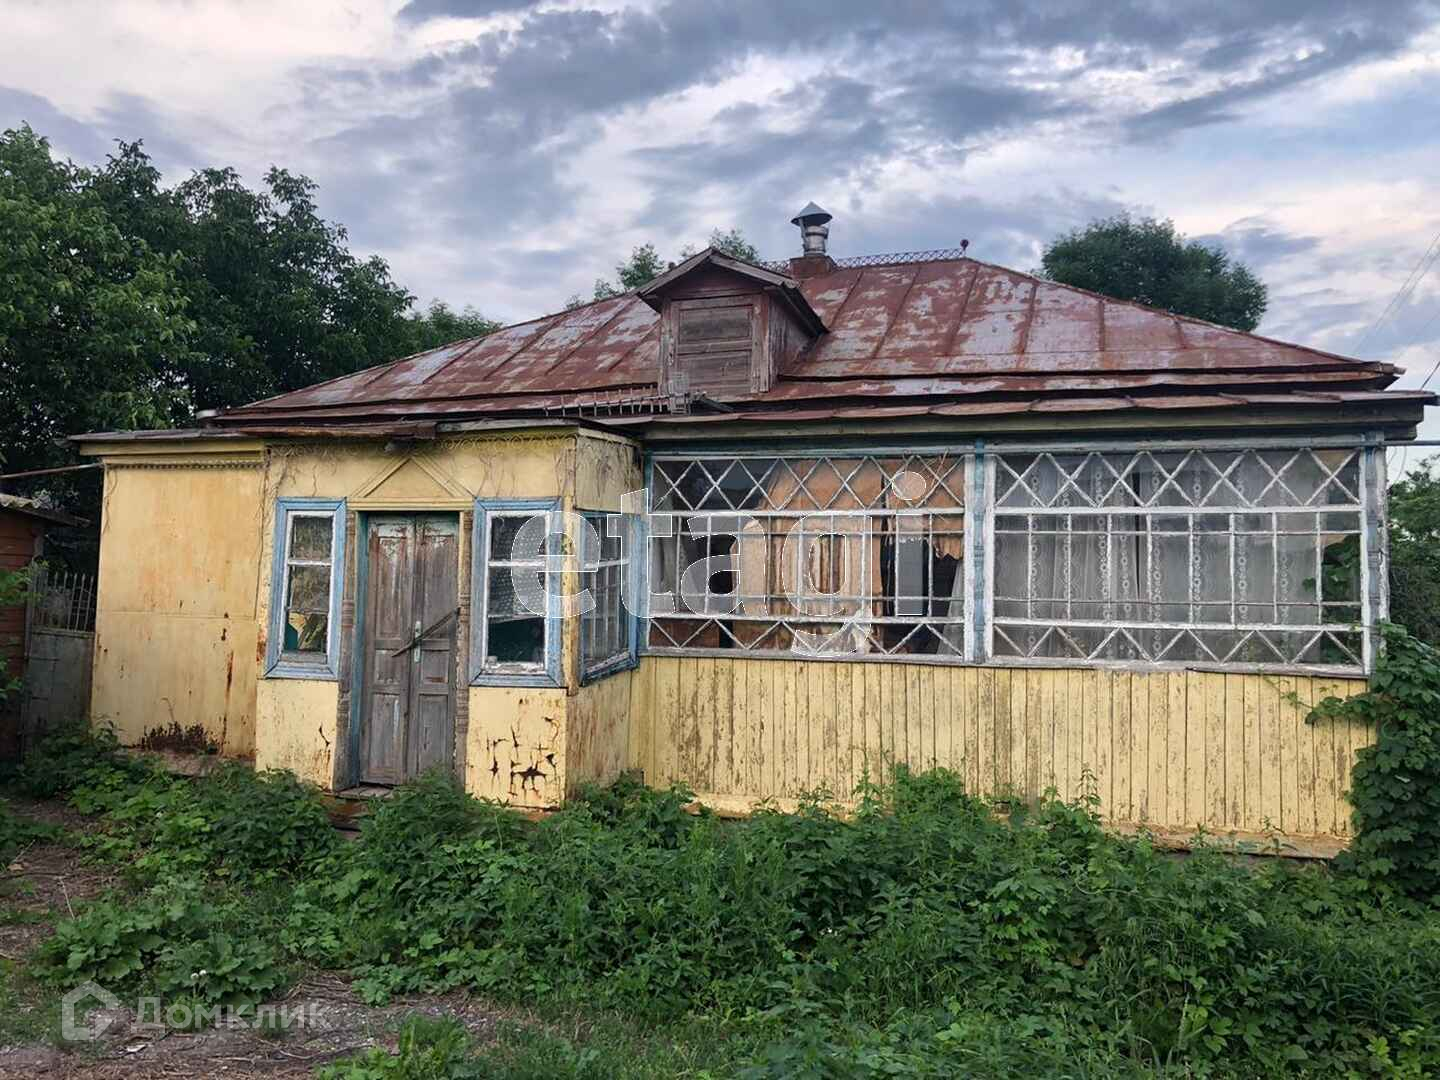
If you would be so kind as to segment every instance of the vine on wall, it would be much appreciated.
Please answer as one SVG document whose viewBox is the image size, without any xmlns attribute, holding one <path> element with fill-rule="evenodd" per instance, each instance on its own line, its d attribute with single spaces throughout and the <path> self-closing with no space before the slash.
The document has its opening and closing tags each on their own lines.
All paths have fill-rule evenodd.
<svg viewBox="0 0 1440 1080">
<path fill-rule="evenodd" d="M 1383 891 L 1395 890 L 1440 906 L 1440 650 L 1418 639 L 1396 624 L 1383 625 L 1384 648 L 1367 692 L 1348 699 L 1328 698 L 1315 707 L 1310 720 L 1346 719 L 1375 725 L 1377 741 L 1359 752 L 1353 771 L 1351 795 L 1357 836 L 1338 864 Z"/>
</svg>

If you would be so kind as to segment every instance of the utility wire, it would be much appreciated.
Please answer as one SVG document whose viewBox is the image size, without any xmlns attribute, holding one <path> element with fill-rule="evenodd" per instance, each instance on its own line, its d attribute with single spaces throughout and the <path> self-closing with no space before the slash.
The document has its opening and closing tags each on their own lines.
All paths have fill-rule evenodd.
<svg viewBox="0 0 1440 1080">
<path fill-rule="evenodd" d="M 1380 315 L 1365 332 L 1356 348 L 1357 353 L 1363 352 L 1365 346 L 1378 328 L 1407 300 L 1440 257 L 1440 232 L 1437 232 L 1430 244 Z"/>
</svg>

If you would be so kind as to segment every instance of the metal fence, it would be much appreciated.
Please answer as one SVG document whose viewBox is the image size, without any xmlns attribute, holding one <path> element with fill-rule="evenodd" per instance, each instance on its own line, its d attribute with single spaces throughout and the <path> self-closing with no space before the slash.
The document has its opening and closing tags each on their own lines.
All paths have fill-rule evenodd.
<svg viewBox="0 0 1440 1080">
<path fill-rule="evenodd" d="M 33 572 L 28 592 L 29 623 L 28 628 L 30 632 L 49 630 L 80 632 L 93 632 L 95 627 L 96 605 L 96 580 L 95 575 L 72 571 L 56 570 L 38 565 Z"/>
</svg>

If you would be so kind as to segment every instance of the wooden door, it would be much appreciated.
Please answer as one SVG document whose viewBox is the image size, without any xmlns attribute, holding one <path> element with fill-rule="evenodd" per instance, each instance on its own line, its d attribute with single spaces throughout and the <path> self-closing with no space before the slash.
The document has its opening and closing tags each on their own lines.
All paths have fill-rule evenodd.
<svg viewBox="0 0 1440 1080">
<path fill-rule="evenodd" d="M 452 515 L 387 515 L 370 517 L 367 529 L 368 566 L 361 654 L 363 658 L 360 782 L 395 785 L 435 765 L 449 765 L 453 754 L 454 683 L 458 593 L 458 520 Z"/>
</svg>

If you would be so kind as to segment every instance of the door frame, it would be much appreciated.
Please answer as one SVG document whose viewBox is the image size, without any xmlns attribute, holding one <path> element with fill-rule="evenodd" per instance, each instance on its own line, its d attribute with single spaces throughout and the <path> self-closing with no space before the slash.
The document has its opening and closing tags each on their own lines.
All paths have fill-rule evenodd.
<svg viewBox="0 0 1440 1080">
<path fill-rule="evenodd" d="M 469 688 L 461 676 L 468 667 L 469 643 L 469 608 L 465 561 L 469 558 L 465 512 L 451 507 L 406 507 L 402 509 L 355 510 L 354 548 L 356 556 L 349 562 L 355 569 L 354 612 L 350 634 L 345 635 L 344 646 L 349 652 L 350 662 L 348 716 L 345 762 L 342 789 L 360 785 L 363 747 L 364 697 L 363 688 L 366 657 L 364 640 L 368 602 L 369 528 L 374 517 L 452 515 L 457 519 L 457 601 L 460 609 L 455 628 L 456 639 L 451 674 L 451 770 L 458 776 L 463 775 L 463 760 L 458 746 L 468 712 L 461 704 L 462 692 Z"/>
</svg>

